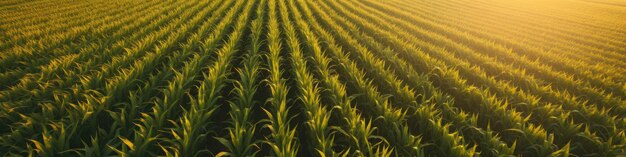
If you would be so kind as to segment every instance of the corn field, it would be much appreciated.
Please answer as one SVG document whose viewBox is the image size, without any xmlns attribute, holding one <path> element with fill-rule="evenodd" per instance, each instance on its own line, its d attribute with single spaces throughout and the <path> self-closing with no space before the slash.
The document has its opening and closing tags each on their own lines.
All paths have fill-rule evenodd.
<svg viewBox="0 0 626 157">
<path fill-rule="evenodd" d="M 417 156 L 464 157 L 475 156 L 573 157 L 594 156 L 606 157 L 626 156 L 626 7 L 626 2 L 615 0 L 507 0 L 453 1 L 393 0 L 162 0 L 0 0 L 0 156 L 7 156 L 253 156 Z"/>
</svg>

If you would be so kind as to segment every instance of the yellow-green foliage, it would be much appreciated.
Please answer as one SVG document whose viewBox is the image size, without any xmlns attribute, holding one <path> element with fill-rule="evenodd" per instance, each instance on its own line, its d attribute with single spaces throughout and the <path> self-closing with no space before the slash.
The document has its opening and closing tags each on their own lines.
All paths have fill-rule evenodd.
<svg viewBox="0 0 626 157">
<path fill-rule="evenodd" d="M 368 156 L 626 156 L 626 19 L 626 3 L 615 0 L 572 1 L 568 0 L 541 1 L 537 0 L 431 1 L 405 0 L 218 0 L 159 1 L 137 0 L 5 0 L 0 3 L 0 156 Z"/>
</svg>

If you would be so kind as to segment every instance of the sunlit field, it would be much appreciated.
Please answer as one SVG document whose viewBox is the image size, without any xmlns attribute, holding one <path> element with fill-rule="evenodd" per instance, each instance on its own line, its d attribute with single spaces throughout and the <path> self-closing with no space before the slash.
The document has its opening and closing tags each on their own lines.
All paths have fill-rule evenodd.
<svg viewBox="0 0 626 157">
<path fill-rule="evenodd" d="M 619 0 L 310 0 L 4 0 L 0 2 L 0 156 L 123 156 L 132 157 L 155 156 L 368 156 L 410 156 L 467 157 L 471 156 L 578 157 L 594 156 L 603 157 L 626 156 L 626 1 Z"/>
</svg>

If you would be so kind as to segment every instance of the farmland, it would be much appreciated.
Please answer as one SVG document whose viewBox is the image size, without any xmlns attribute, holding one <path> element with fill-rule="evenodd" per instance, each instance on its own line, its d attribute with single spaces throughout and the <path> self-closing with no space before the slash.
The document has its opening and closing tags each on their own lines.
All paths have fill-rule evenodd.
<svg viewBox="0 0 626 157">
<path fill-rule="evenodd" d="M 529 156 L 626 156 L 626 3 L 618 0 L 525 0 L 437 1 L 405 0 L 198 0 L 178 1 L 124 0 L 0 0 L 0 156 L 360 156 Z"/>
</svg>

